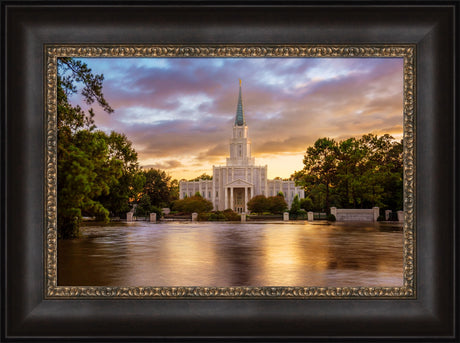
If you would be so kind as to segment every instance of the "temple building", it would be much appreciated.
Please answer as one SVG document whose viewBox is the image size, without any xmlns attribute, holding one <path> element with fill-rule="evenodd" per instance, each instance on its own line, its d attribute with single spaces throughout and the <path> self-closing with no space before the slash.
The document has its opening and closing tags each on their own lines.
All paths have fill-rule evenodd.
<svg viewBox="0 0 460 343">
<path fill-rule="evenodd" d="M 214 206 L 214 210 L 224 210 L 229 208 L 239 213 L 248 213 L 247 202 L 255 195 L 275 196 L 281 191 L 284 195 L 289 208 L 296 194 L 300 199 L 304 198 L 304 190 L 300 187 L 296 187 L 294 181 L 272 180 L 267 180 L 267 165 L 263 166 L 259 166 L 255 164 L 255 158 L 251 156 L 251 143 L 248 133 L 248 128 L 244 115 L 241 86 L 241 81 L 240 79 L 239 93 L 235 120 L 233 125 L 232 134 L 229 144 L 230 155 L 226 160 L 226 166 L 213 166 L 213 171 L 212 180 L 186 181 L 180 181 L 180 200 L 187 196 L 192 196 L 199 192 L 203 197 L 212 202 Z"/>
</svg>

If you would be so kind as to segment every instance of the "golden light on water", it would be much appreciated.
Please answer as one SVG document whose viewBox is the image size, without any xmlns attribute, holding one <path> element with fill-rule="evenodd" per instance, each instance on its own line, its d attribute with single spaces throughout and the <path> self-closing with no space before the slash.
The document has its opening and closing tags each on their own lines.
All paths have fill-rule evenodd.
<svg viewBox="0 0 460 343">
<path fill-rule="evenodd" d="M 402 232 L 400 227 L 382 227 L 377 224 L 320 225 L 300 222 L 278 223 L 171 223 L 151 224 L 137 221 L 134 225 L 119 225 L 111 227 L 89 227 L 83 229 L 84 238 L 74 241 L 58 241 L 58 285 L 157 286 L 326 286 L 403 286 Z"/>
</svg>

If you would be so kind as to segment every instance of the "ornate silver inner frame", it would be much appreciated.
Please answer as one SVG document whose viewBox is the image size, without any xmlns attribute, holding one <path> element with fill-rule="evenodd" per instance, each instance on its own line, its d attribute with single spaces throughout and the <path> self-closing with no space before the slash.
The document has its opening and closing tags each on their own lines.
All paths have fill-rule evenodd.
<svg viewBox="0 0 460 343">
<path fill-rule="evenodd" d="M 383 298 L 414 299 L 416 295 L 416 270 L 415 191 L 415 156 L 416 72 L 415 67 L 416 53 L 414 45 L 360 45 L 356 46 L 328 45 L 231 45 L 214 46 L 132 45 L 48 45 L 44 47 L 46 84 L 45 95 L 46 136 L 45 173 L 46 192 L 45 225 L 45 264 L 45 295 L 46 299 L 57 298 L 147 298 L 154 299 L 215 298 L 256 298 L 307 299 L 330 298 L 334 299 L 351 298 Z M 157 287 L 153 286 L 143 287 L 58 286 L 57 281 L 57 191 L 57 125 L 57 60 L 61 57 L 170 57 L 174 58 L 191 57 L 223 58 L 272 57 L 315 57 L 344 58 L 351 57 L 374 58 L 404 58 L 404 101 L 403 105 L 404 175 L 403 278 L 404 287 L 317 287 L 309 285 L 298 287 Z"/>
</svg>

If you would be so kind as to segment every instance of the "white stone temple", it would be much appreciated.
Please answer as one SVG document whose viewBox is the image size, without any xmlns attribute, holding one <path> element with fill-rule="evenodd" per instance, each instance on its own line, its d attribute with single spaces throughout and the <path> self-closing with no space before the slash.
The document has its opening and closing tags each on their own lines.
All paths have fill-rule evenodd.
<svg viewBox="0 0 460 343">
<path fill-rule="evenodd" d="M 300 187 L 296 187 L 294 181 L 272 180 L 267 180 L 267 165 L 263 166 L 259 166 L 255 164 L 255 158 L 251 156 L 251 142 L 248 135 L 248 128 L 245 119 L 242 100 L 241 83 L 240 79 L 239 95 L 235 120 L 229 145 L 230 151 L 230 157 L 227 158 L 225 166 L 213 166 L 213 174 L 212 180 L 186 181 L 180 181 L 180 200 L 187 196 L 192 196 L 199 192 L 203 197 L 212 202 L 214 206 L 214 210 L 224 210 L 229 208 L 239 213 L 247 213 L 247 202 L 255 195 L 275 196 L 281 191 L 284 195 L 289 208 L 296 194 L 300 199 L 304 198 L 304 190 Z"/>
</svg>

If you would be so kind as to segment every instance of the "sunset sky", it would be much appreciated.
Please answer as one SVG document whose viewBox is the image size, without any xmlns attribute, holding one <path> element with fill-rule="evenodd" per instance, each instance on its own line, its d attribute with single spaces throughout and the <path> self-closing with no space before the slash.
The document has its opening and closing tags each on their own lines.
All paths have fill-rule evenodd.
<svg viewBox="0 0 460 343">
<path fill-rule="evenodd" d="M 164 169 L 175 179 L 193 178 L 203 173 L 212 174 L 212 165 L 224 165 L 237 105 L 239 79 L 242 79 L 243 105 L 254 157 L 257 165 L 268 165 L 268 178 L 289 177 L 294 171 L 302 169 L 302 161 L 306 148 L 320 137 L 342 138 L 357 137 L 370 132 L 377 134 L 389 133 L 398 139 L 402 138 L 403 106 L 403 58 L 150 58 L 82 58 L 94 72 L 105 76 L 103 91 L 108 102 L 116 111 L 109 115 L 94 105 L 96 126 L 103 131 L 117 131 L 126 135 L 138 153 L 141 167 Z M 71 101 L 82 106 L 80 96 L 72 96 Z"/>
</svg>

